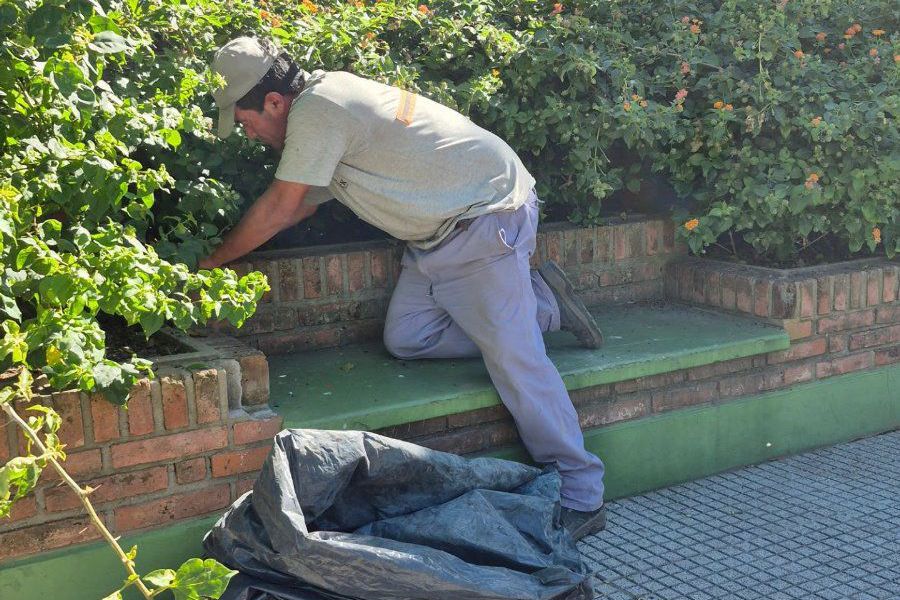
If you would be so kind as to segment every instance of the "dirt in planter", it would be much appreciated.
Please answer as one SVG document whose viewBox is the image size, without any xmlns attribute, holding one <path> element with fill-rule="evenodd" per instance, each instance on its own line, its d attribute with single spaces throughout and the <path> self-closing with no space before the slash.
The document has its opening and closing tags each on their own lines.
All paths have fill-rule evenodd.
<svg viewBox="0 0 900 600">
<path fill-rule="evenodd" d="M 846 241 L 832 235 L 827 235 L 799 253 L 796 257 L 781 259 L 756 253 L 753 247 L 741 239 L 739 235 L 734 235 L 734 248 L 730 237 L 726 234 L 720 237 L 716 244 L 710 245 L 702 256 L 718 260 L 765 267 L 783 269 L 816 266 L 857 259 L 880 257 L 884 256 L 884 252 L 879 248 L 874 254 L 866 247 L 855 253 L 849 251 Z"/>
<path fill-rule="evenodd" d="M 124 362 L 130 360 L 133 354 L 143 358 L 191 352 L 192 348 L 187 346 L 163 333 L 158 332 L 147 339 L 139 326 L 129 326 L 122 318 L 103 315 L 97 318 L 106 335 L 106 358 L 119 362 Z"/>
</svg>

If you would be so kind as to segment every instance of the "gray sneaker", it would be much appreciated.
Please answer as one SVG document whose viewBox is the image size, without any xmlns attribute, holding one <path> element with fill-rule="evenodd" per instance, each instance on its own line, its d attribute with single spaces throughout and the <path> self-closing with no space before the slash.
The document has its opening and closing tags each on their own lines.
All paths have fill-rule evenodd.
<svg viewBox="0 0 900 600">
<path fill-rule="evenodd" d="M 578 540 L 584 537 L 604 530 L 606 526 L 606 507 L 604 503 L 598 510 L 586 512 L 567 508 L 562 508 L 561 517 L 562 524 L 574 539 Z"/>
<path fill-rule="evenodd" d="M 554 261 L 547 261 L 538 268 L 538 272 L 553 292 L 560 309 L 560 325 L 562 330 L 573 333 L 583 346 L 594 349 L 601 347 L 603 343 L 603 336 L 593 317 L 575 293 L 574 288 L 562 269 Z"/>
</svg>

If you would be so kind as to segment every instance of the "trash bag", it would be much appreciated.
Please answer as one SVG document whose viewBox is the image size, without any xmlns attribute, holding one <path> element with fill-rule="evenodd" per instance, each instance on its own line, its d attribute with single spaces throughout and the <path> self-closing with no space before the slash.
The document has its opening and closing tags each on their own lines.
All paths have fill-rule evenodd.
<svg viewBox="0 0 900 600">
<path fill-rule="evenodd" d="M 241 572 L 230 583 L 223 600 L 514 600 L 589 600 L 592 596 L 590 577 L 573 540 L 559 522 L 559 473 L 493 457 L 468 459 L 367 432 L 306 430 L 281 431 L 252 490 L 237 500 L 203 539 L 208 555 Z"/>
</svg>

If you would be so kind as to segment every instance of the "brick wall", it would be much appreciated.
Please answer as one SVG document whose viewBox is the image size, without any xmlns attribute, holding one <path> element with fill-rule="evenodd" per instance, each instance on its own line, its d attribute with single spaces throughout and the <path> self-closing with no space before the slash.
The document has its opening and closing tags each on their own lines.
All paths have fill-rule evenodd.
<svg viewBox="0 0 900 600">
<path fill-rule="evenodd" d="M 142 380 L 133 388 L 126 411 L 100 398 L 75 391 L 55 393 L 39 400 L 56 408 L 64 421 L 58 433 L 69 457 L 63 465 L 78 482 L 96 489 L 90 496 L 100 517 L 113 533 L 163 526 L 177 520 L 220 512 L 249 488 L 271 446 L 271 437 L 281 429 L 281 419 L 268 410 L 268 370 L 264 355 L 236 341 L 220 337 L 205 340 L 219 355 L 204 368 L 160 367 L 154 381 Z M 43 472 L 37 491 L 15 503 L 11 519 L 0 522 L 0 561 L 99 538 L 76 496 L 63 485 L 51 467 Z M 0 463 L 21 452 L 25 439 L 12 423 L 0 422 Z"/>
<path fill-rule="evenodd" d="M 571 395 L 584 430 L 697 405 L 720 403 L 850 372 L 876 368 L 900 361 L 900 303 L 898 293 L 899 266 L 892 262 L 875 260 L 788 271 L 738 266 L 703 259 L 687 258 L 670 263 L 666 271 L 665 289 L 670 299 L 747 315 L 785 327 L 792 339 L 790 349 L 575 391 Z M 446 417 L 441 417 L 384 429 L 379 433 L 410 440 L 432 448 L 460 453 L 477 452 L 512 443 L 518 439 L 515 427 L 505 407 L 499 406 Z"/>
<path fill-rule="evenodd" d="M 242 274 L 255 269 L 266 274 L 273 289 L 263 297 L 256 315 L 239 331 L 221 323 L 211 329 L 238 337 L 269 355 L 287 352 L 337 346 L 380 338 L 390 296 L 399 273 L 403 246 L 397 242 L 385 241 L 251 254 L 246 261 L 230 265 Z M 598 227 L 579 228 L 572 225 L 557 224 L 544 227 L 539 234 L 533 264 L 538 264 L 549 257 L 566 268 L 586 302 L 593 305 L 661 298 L 663 293 L 663 274 L 667 263 L 687 253 L 683 246 L 675 243 L 672 223 L 666 220 L 645 219 Z"/>
</svg>

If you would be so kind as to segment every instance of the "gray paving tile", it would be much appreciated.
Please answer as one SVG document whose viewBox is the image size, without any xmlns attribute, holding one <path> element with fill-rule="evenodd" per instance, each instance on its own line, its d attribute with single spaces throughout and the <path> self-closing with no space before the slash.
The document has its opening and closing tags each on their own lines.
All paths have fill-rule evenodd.
<svg viewBox="0 0 900 600">
<path fill-rule="evenodd" d="M 900 430 L 715 476 L 609 503 L 609 529 L 599 535 L 586 538 L 578 545 L 597 578 L 597 598 L 621 600 L 717 599 L 766 600 L 823 599 L 900 600 L 900 503 L 897 499 L 900 482 Z"/>
</svg>

